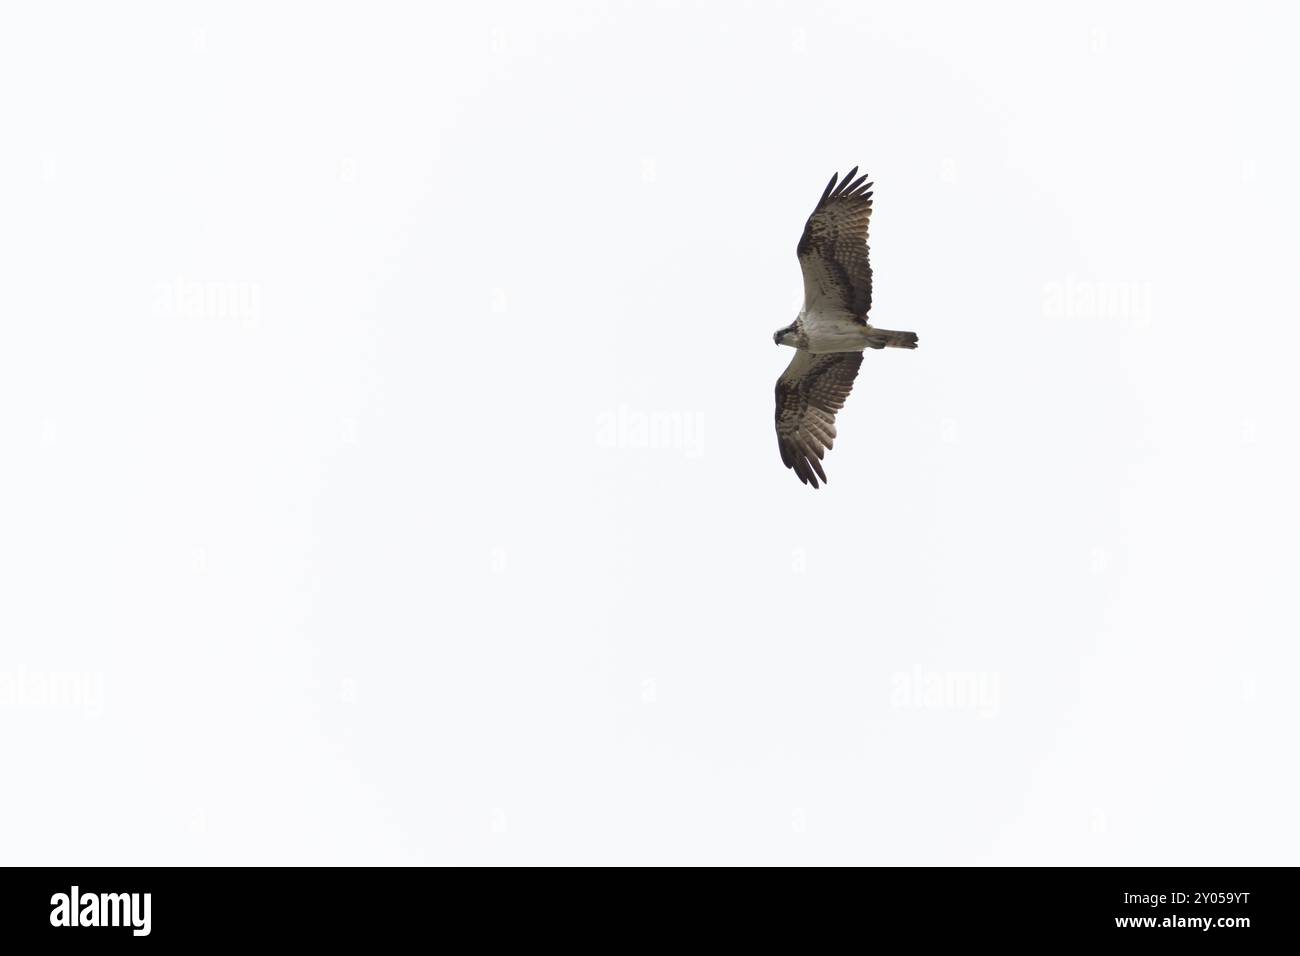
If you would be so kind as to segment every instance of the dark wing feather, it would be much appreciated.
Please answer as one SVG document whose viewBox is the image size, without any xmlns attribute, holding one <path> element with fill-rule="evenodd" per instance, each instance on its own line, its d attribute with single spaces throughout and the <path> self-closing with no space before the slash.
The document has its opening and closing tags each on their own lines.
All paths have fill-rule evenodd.
<svg viewBox="0 0 1300 956">
<path fill-rule="evenodd" d="M 833 176 L 806 225 L 797 250 L 804 278 L 805 310 L 830 313 L 845 312 L 862 322 L 871 305 L 872 274 L 869 261 L 868 229 L 872 208 L 872 184 L 865 175 L 855 179 L 856 167 L 837 184 L 838 176 Z"/>
<path fill-rule="evenodd" d="M 862 361 L 862 352 L 833 353 L 816 355 L 800 349 L 778 381 L 776 387 L 776 428 L 782 463 L 794 470 L 802 482 L 819 488 L 818 480 L 827 481 L 821 462 L 826 450 L 832 449 L 835 436 L 835 416 L 848 397 Z"/>
</svg>

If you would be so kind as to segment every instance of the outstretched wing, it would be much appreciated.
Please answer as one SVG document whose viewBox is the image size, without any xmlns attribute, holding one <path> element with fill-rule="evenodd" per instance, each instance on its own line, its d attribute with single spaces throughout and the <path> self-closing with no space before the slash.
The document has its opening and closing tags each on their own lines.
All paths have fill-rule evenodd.
<svg viewBox="0 0 1300 956">
<path fill-rule="evenodd" d="M 776 384 L 776 429 L 782 462 L 794 470 L 802 482 L 819 488 L 818 480 L 827 481 L 821 462 L 825 452 L 832 447 L 836 432 L 834 423 L 836 413 L 844 406 L 862 361 L 862 352 L 814 354 L 798 349 L 793 359 Z"/>
<path fill-rule="evenodd" d="M 804 280 L 805 310 L 810 312 L 845 313 L 862 322 L 870 307 L 872 278 L 867 239 L 872 206 L 872 184 L 865 175 L 855 179 L 858 167 L 854 167 L 837 186 L 837 175 L 830 180 L 817 206 L 807 222 L 797 250 Z"/>
</svg>

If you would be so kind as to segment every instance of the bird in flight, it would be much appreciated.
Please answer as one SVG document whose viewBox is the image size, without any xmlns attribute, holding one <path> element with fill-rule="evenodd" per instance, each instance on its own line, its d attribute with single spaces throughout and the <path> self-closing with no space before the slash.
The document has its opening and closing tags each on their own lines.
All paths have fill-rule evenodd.
<svg viewBox="0 0 1300 956">
<path fill-rule="evenodd" d="M 777 345 L 788 345 L 798 350 L 776 385 L 776 429 L 782 461 L 804 482 L 816 488 L 827 480 L 821 461 L 836 436 L 835 417 L 849 395 L 866 349 L 898 348 L 915 349 L 919 341 L 916 333 L 876 329 L 866 321 L 871 304 L 872 280 L 867 239 L 872 206 L 872 185 L 855 167 L 841 180 L 833 175 L 805 227 L 797 248 L 804 284 L 804 305 L 794 322 L 773 334 Z"/>
</svg>

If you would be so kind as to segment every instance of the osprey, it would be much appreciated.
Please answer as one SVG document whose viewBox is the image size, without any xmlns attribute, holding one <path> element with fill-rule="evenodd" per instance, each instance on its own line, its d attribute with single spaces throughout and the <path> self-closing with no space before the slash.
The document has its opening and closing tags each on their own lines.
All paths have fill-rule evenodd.
<svg viewBox="0 0 1300 956">
<path fill-rule="evenodd" d="M 803 274 L 804 304 L 794 323 L 774 333 L 775 344 L 792 346 L 798 351 L 776 384 L 776 429 L 782 462 L 814 489 L 827 480 L 821 461 L 836 435 L 834 420 L 850 392 L 866 348 L 917 348 L 917 334 L 873 328 L 867 321 L 872 287 L 867 238 L 872 206 L 872 184 L 854 168 L 840 181 L 833 175 L 805 227 L 797 252 Z"/>
</svg>

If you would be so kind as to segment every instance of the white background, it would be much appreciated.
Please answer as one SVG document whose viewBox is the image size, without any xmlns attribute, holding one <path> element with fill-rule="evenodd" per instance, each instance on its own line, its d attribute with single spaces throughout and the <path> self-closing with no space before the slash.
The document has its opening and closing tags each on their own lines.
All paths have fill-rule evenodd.
<svg viewBox="0 0 1300 956">
<path fill-rule="evenodd" d="M 7 6 L 0 27 L 0 781 L 0 853 L 5 863 L 1296 863 L 1297 613 L 1297 143 L 1293 12 L 1283 5 L 1081 4 L 741 3 Z M 794 244 L 829 175 L 857 163 L 876 179 L 874 323 L 920 333 L 920 350 L 868 353 L 817 492 L 780 465 L 772 424 L 772 385 L 790 356 L 770 335 L 793 318 L 802 292 Z"/>
</svg>

